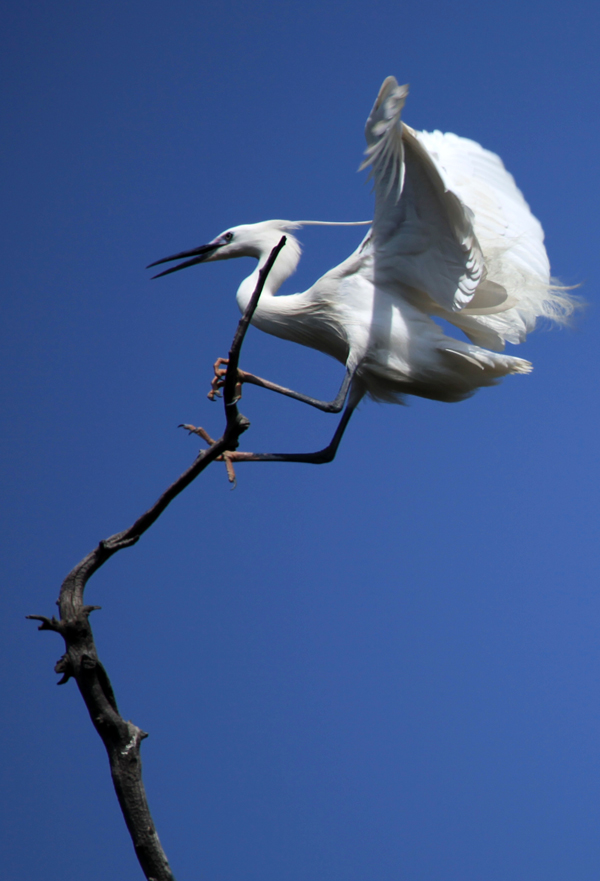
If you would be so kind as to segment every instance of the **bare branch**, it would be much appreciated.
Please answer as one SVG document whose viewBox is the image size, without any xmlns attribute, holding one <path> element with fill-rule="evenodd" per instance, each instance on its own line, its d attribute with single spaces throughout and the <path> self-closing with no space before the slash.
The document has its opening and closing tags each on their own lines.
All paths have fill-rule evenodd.
<svg viewBox="0 0 600 881">
<path fill-rule="evenodd" d="M 58 685 L 75 678 L 93 723 L 107 750 L 114 787 L 140 864 L 148 881 L 175 881 L 155 829 L 148 805 L 141 774 L 140 743 L 148 735 L 131 722 L 121 718 L 110 679 L 98 657 L 88 616 L 101 607 L 84 605 L 83 596 L 87 581 L 112 555 L 125 548 L 133 546 L 154 523 L 172 501 L 210 464 L 217 459 L 224 457 L 231 480 L 233 469 L 228 454 L 237 449 L 240 435 L 249 428 L 249 420 L 239 413 L 235 396 L 240 351 L 248 327 L 271 269 L 286 240 L 285 235 L 274 249 L 259 275 L 257 286 L 238 326 L 229 354 L 229 364 L 225 375 L 224 398 L 226 425 L 222 437 L 212 443 L 208 434 L 191 426 L 186 427 L 202 435 L 212 445 L 200 453 L 190 467 L 127 529 L 101 541 L 98 546 L 74 567 L 62 583 L 58 603 L 61 618 L 32 615 L 26 617 L 40 622 L 39 630 L 51 630 L 63 636 L 67 651 L 56 664 L 55 672 L 63 675 Z"/>
<path fill-rule="evenodd" d="M 287 242 L 284 235 L 278 244 L 272 251 L 267 261 L 259 274 L 259 279 L 256 288 L 240 321 L 230 349 L 224 387 L 224 403 L 228 426 L 231 422 L 239 417 L 235 395 L 235 391 L 238 380 L 238 371 L 240 352 L 248 328 L 257 306 L 267 278 L 280 252 Z"/>
</svg>

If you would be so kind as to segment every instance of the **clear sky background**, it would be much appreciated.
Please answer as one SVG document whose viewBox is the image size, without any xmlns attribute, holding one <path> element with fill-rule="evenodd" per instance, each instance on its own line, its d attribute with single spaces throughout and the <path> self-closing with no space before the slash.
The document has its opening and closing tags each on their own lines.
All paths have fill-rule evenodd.
<svg viewBox="0 0 600 881">
<path fill-rule="evenodd" d="M 238 319 L 235 292 L 251 261 L 202 266 L 150 283 L 147 262 L 201 244 L 233 224 L 272 218 L 358 220 L 371 217 L 373 196 L 360 174 L 364 122 L 385 75 L 412 83 L 404 117 L 414 128 L 451 130 L 500 153 L 545 228 L 553 273 L 566 283 L 581 283 L 589 306 L 569 331 L 538 332 L 514 353 L 532 360 L 536 370 L 454 405 L 412 399 L 407 407 L 365 403 L 354 417 L 335 462 L 327 467 L 254 464 L 238 467 L 239 486 L 230 492 L 223 465 L 216 464 L 177 500 L 142 542 L 112 559 L 88 586 L 98 650 L 111 676 L 123 715 L 151 733 L 142 750 L 146 787 L 160 836 L 178 881 L 596 881 L 600 875 L 599 321 L 598 4 L 591 2 L 255 2 L 18 2 L 4 7 L 3 122 L 2 473 L 4 598 L 2 617 L 2 877 L 14 881 L 100 881 L 142 878 L 112 790 L 106 758 L 73 682 L 57 690 L 53 668 L 63 642 L 23 619 L 27 613 L 52 614 L 62 577 L 101 539 L 129 525 L 195 457 L 199 443 L 176 429 L 180 422 L 200 423 L 216 436 L 223 425 L 222 407 L 206 400 L 213 359 L 226 353 Z M 313 450 L 327 443 L 337 418 L 249 387 L 241 409 L 253 421 L 246 449 Z M 251 330 L 242 366 L 320 398 L 334 395 L 343 368 L 326 357 Z M 363 231 L 308 229 L 301 234 L 306 253 L 287 291 L 301 290 L 354 249 Z"/>
</svg>

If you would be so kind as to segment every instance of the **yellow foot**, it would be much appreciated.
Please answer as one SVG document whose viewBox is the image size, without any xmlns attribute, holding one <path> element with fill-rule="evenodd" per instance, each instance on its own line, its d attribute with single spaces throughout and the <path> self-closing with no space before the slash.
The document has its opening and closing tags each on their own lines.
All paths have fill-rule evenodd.
<svg viewBox="0 0 600 881">
<path fill-rule="evenodd" d="M 225 386 L 226 367 L 229 363 L 229 360 L 224 358 L 218 358 L 213 366 L 214 376 L 211 382 L 211 389 L 207 395 L 210 400 L 214 401 L 221 396 L 221 389 Z M 238 380 L 236 384 L 235 393 L 236 401 L 240 399 L 242 395 L 243 372 L 238 369 Z"/>
<path fill-rule="evenodd" d="M 237 485 L 236 476 L 233 464 L 233 460 L 235 457 L 235 453 L 226 450 L 223 454 L 217 457 L 216 461 L 224 461 L 225 463 L 229 482 L 235 486 Z M 187 430 L 189 434 L 194 434 L 202 438 L 209 446 L 214 446 L 215 440 L 201 427 L 196 427 L 190 424 L 181 424 L 179 427 Z"/>
<path fill-rule="evenodd" d="M 220 389 L 224 386 L 224 380 L 226 373 L 226 368 L 221 365 L 228 365 L 228 359 L 222 358 L 218 358 L 213 366 L 214 376 L 211 382 L 211 389 L 207 395 L 210 400 L 215 401 L 217 397 L 221 397 L 221 393 Z"/>
<path fill-rule="evenodd" d="M 180 424 L 178 427 L 182 428 L 188 431 L 189 434 L 195 434 L 199 436 L 211 446 L 215 444 L 215 440 L 211 438 L 209 434 L 201 427 L 196 427 L 190 424 Z"/>
</svg>

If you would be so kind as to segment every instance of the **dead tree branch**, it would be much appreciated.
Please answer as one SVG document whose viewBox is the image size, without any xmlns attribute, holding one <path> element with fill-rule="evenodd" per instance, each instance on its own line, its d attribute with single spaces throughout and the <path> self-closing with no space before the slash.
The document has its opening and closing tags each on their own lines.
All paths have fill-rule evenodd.
<svg viewBox="0 0 600 881">
<path fill-rule="evenodd" d="M 75 679 L 93 723 L 107 750 L 114 788 L 141 867 L 148 881 L 175 881 L 166 856 L 158 838 L 148 805 L 141 774 L 140 743 L 148 735 L 131 722 L 123 719 L 119 712 L 113 689 L 108 676 L 98 657 L 89 620 L 90 613 L 101 607 L 85 605 L 83 597 L 87 581 L 113 554 L 136 543 L 155 522 L 171 502 L 212 462 L 222 457 L 227 461 L 227 453 L 237 449 L 240 435 L 249 428 L 249 420 L 239 413 L 235 396 L 240 353 L 244 338 L 269 273 L 286 241 L 285 235 L 273 250 L 259 275 L 259 281 L 237 329 L 230 351 L 224 386 L 224 400 L 226 423 L 223 435 L 200 453 L 192 464 L 131 527 L 100 542 L 98 546 L 74 567 L 63 582 L 58 600 L 59 618 L 33 615 L 27 617 L 40 621 L 40 630 L 50 630 L 60 634 L 65 640 L 66 650 L 54 669 L 62 675 L 59 684 Z"/>
</svg>

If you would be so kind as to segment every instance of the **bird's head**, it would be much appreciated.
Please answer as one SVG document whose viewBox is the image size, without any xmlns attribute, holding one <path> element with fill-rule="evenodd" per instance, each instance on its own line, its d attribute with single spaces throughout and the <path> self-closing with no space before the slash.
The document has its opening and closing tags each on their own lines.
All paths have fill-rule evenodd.
<svg viewBox="0 0 600 881">
<path fill-rule="evenodd" d="M 290 235 L 291 230 L 298 228 L 302 223 L 282 220 L 271 220 L 258 223 L 230 227 L 207 244 L 163 258 L 150 264 L 148 268 L 176 260 L 184 261 L 152 277 L 157 278 L 196 264 L 247 256 L 259 259 L 270 252 L 278 243 L 284 234 L 288 235 L 288 246 L 285 251 L 290 251 L 290 243 L 293 250 L 297 249 L 299 258 L 300 249 L 296 239 Z"/>
</svg>

